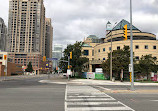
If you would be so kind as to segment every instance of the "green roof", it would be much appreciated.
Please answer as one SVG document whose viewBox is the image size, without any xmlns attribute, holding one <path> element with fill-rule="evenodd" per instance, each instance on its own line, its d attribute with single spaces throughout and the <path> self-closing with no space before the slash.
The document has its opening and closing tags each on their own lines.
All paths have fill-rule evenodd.
<svg viewBox="0 0 158 111">
<path fill-rule="evenodd" d="M 93 47 L 89 45 L 84 43 L 82 46 L 83 47 Z"/>
<path fill-rule="evenodd" d="M 130 23 L 127 21 L 123 19 L 124 20 L 122 20 L 112 29 L 115 30 L 123 30 L 124 29 L 124 25 L 128 24 L 127 25 L 127 29 L 130 30 Z M 132 25 L 132 30 L 139 30 L 139 29 Z"/>
<path fill-rule="evenodd" d="M 95 35 L 90 35 L 86 38 L 98 39 L 100 39 Z"/>
</svg>

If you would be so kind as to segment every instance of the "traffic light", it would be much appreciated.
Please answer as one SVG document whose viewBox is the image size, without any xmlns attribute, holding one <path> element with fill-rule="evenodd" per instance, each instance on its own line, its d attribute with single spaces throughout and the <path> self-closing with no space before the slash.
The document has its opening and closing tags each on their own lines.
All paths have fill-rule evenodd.
<svg viewBox="0 0 158 111">
<path fill-rule="evenodd" d="M 70 52 L 70 59 L 72 59 L 72 52 Z"/>
<path fill-rule="evenodd" d="M 46 56 L 43 56 L 43 61 L 46 61 Z"/>
<path fill-rule="evenodd" d="M 68 64 L 68 69 L 70 69 L 70 66 Z"/>
<path fill-rule="evenodd" d="M 127 40 L 127 23 L 124 27 L 124 40 Z"/>
<path fill-rule="evenodd" d="M 130 82 L 132 82 L 132 72 L 130 72 Z"/>
<path fill-rule="evenodd" d="M 7 55 L 4 55 L 4 60 L 7 60 Z"/>
</svg>

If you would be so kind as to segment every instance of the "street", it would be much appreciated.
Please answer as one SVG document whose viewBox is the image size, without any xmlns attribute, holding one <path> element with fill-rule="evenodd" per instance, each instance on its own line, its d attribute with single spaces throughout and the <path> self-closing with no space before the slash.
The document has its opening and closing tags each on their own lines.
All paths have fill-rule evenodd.
<svg viewBox="0 0 158 111">
<path fill-rule="evenodd" d="M 50 76 L 49 81 L 47 76 L 33 78 L 29 78 L 14 80 L 9 80 L 0 82 L 0 105 L 1 111 L 97 111 L 101 110 L 103 111 L 108 110 L 117 111 L 115 110 L 124 111 L 126 110 L 131 111 L 157 111 L 158 107 L 158 85 L 150 85 L 152 84 L 146 85 L 135 85 L 135 91 L 130 91 L 130 85 L 124 85 L 129 83 L 127 83 L 104 81 L 80 79 L 72 79 L 71 78 L 69 82 L 66 77 L 64 77 L 56 75 L 56 77 Z"/>
<path fill-rule="evenodd" d="M 14 80 L 4 81 L 0 82 L 0 111 L 64 111 L 64 99 L 65 89 L 65 85 L 51 84 L 37 82 L 42 79 L 47 79 L 47 77 L 41 77 L 39 78 L 26 79 L 18 80 Z"/>
</svg>

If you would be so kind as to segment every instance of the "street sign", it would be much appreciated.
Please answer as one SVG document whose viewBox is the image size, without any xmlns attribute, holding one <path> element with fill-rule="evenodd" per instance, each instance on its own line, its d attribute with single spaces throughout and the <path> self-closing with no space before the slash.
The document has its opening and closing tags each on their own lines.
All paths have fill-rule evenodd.
<svg viewBox="0 0 158 111">
<path fill-rule="evenodd" d="M 97 73 L 103 73 L 103 69 L 101 68 L 96 68 L 95 71 Z"/>
<path fill-rule="evenodd" d="M 49 63 L 47 63 L 46 66 L 46 68 L 49 68 Z"/>
<path fill-rule="evenodd" d="M 48 58 L 46 59 L 51 61 L 52 60 L 58 60 L 58 58 Z"/>
<path fill-rule="evenodd" d="M 129 64 L 129 72 L 132 72 L 132 64 Z"/>
<path fill-rule="evenodd" d="M 67 75 L 71 75 L 71 70 L 69 69 L 67 69 Z"/>
</svg>

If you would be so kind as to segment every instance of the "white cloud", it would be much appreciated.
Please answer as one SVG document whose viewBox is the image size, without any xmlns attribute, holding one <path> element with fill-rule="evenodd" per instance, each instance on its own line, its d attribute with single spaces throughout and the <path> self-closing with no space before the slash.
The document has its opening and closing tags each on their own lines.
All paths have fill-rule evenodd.
<svg viewBox="0 0 158 111">
<path fill-rule="evenodd" d="M 82 41 L 85 37 L 89 35 L 94 34 L 99 37 L 105 37 L 106 24 L 108 20 L 109 21 L 113 23 L 118 22 L 123 19 L 125 19 L 129 21 L 130 10 L 129 9 L 130 3 L 129 5 L 129 0 L 44 0 L 44 2 L 46 9 L 46 17 L 52 18 L 52 22 L 54 29 L 54 38 L 53 43 L 56 44 L 62 44 L 65 46 L 68 44 L 73 44 L 76 40 L 78 41 Z M 147 32 L 151 32 L 158 35 L 158 0 L 133 0 L 133 24 L 141 30 Z M 8 14 L 9 0 L 0 0 L 0 9 L 1 11 L 0 16 L 4 19 L 6 24 L 7 24 L 8 18 Z"/>
</svg>

